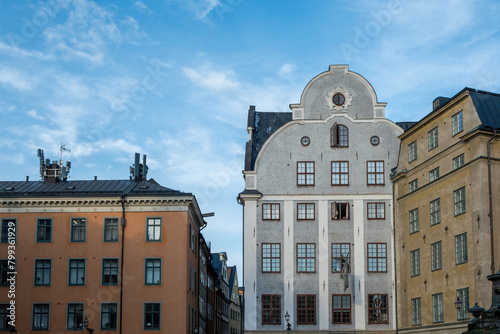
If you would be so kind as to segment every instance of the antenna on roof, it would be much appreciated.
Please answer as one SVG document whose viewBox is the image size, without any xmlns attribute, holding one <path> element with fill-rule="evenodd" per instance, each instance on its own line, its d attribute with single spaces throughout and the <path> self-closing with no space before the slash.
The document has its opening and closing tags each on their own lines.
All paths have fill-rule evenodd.
<svg viewBox="0 0 500 334">
<path fill-rule="evenodd" d="M 146 164 L 146 155 L 143 155 L 143 162 L 141 165 L 140 160 L 140 155 L 139 153 L 135 153 L 135 163 L 129 169 L 131 176 L 130 174 L 130 179 L 136 181 L 136 182 L 141 181 L 145 181 L 147 178 L 147 174 L 148 168 Z"/>
<path fill-rule="evenodd" d="M 64 167 L 62 157 L 63 152 L 71 152 L 70 150 L 65 148 L 65 145 L 61 144 L 59 157 L 58 161 L 53 161 L 51 164 L 50 159 L 45 159 L 43 150 L 39 149 L 37 151 L 37 155 L 40 159 L 40 176 L 43 181 L 53 183 L 61 181 L 67 181 L 68 176 L 71 166 L 71 162 L 68 161 Z"/>
</svg>

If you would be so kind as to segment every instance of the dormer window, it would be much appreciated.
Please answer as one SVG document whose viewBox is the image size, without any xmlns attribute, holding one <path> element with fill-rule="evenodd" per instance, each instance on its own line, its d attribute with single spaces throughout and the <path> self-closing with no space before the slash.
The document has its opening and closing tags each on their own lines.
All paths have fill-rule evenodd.
<svg viewBox="0 0 500 334">
<path fill-rule="evenodd" d="M 347 127 L 341 124 L 334 123 L 331 129 L 331 147 L 347 147 L 349 146 L 348 129 Z"/>
</svg>

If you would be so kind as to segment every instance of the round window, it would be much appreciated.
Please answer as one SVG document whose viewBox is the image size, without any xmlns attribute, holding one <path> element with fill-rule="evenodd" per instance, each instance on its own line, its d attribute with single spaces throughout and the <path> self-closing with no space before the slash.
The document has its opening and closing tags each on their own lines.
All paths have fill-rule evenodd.
<svg viewBox="0 0 500 334">
<path fill-rule="evenodd" d="M 338 106 L 342 106 L 345 102 L 345 97 L 344 95 L 340 93 L 336 93 L 333 97 L 332 99 L 334 104 Z"/>
<path fill-rule="evenodd" d="M 305 136 L 301 138 L 301 144 L 304 146 L 308 146 L 310 144 L 310 140 L 309 137 Z"/>
<path fill-rule="evenodd" d="M 370 143 L 375 146 L 379 144 L 380 142 L 380 140 L 378 136 L 372 136 L 370 139 Z"/>
</svg>

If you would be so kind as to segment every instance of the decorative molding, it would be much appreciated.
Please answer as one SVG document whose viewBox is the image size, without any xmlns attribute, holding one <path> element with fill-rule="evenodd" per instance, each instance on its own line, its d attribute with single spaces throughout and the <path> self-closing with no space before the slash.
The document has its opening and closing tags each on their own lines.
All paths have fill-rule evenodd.
<svg viewBox="0 0 500 334">
<path fill-rule="evenodd" d="M 352 101 L 352 96 L 350 92 L 346 89 L 340 86 L 338 86 L 328 92 L 325 98 L 327 104 L 331 111 L 335 110 L 337 111 L 341 111 L 342 109 L 346 109 L 351 105 Z M 341 93 L 345 98 L 345 102 L 341 105 L 337 105 L 333 102 L 333 98 L 336 93 Z"/>
</svg>

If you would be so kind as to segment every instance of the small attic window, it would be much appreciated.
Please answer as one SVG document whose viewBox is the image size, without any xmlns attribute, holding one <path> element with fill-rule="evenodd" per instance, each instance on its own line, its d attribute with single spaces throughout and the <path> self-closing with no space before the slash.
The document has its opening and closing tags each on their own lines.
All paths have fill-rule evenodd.
<svg viewBox="0 0 500 334">
<path fill-rule="evenodd" d="M 10 191 L 14 190 L 14 187 L 7 187 L 2 190 L 6 191 Z"/>
<path fill-rule="evenodd" d="M 75 186 L 69 186 L 64 189 L 68 190 L 74 190 L 75 188 Z"/>
<path fill-rule="evenodd" d="M 138 188 L 140 189 L 146 189 L 149 187 L 147 185 L 143 185 Z"/>
</svg>

